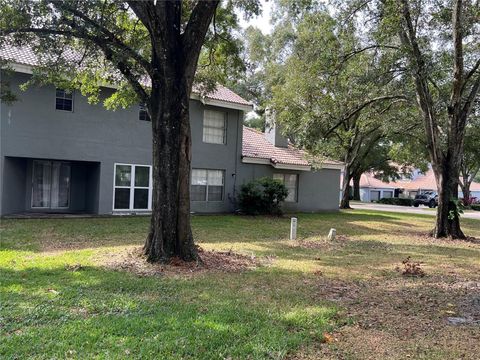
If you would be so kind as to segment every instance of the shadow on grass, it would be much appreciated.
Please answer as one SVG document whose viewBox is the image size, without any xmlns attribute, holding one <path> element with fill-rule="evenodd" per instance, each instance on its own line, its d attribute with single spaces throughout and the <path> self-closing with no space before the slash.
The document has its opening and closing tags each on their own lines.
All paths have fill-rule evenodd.
<svg viewBox="0 0 480 360">
<path fill-rule="evenodd" d="M 171 278 L 140 278 L 130 274 L 91 267 L 74 272 L 58 267 L 47 269 L 33 267 L 23 270 L 0 268 L 1 324 L 0 358 L 63 357 L 71 353 L 83 357 L 100 357 L 121 358 L 133 354 L 137 358 L 204 359 L 281 357 L 303 344 L 321 336 L 331 323 L 335 308 L 315 299 L 310 287 L 301 283 L 301 274 L 291 271 L 265 271 L 205 276 L 191 279 Z"/>
</svg>

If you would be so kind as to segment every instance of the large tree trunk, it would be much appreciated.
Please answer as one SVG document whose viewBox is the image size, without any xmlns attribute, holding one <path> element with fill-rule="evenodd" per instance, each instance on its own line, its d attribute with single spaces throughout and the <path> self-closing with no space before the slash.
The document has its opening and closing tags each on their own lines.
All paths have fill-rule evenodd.
<svg viewBox="0 0 480 360">
<path fill-rule="evenodd" d="M 350 168 L 346 165 L 344 169 L 343 177 L 342 182 L 342 198 L 340 204 L 340 209 L 350 209 L 350 181 L 351 179 Z"/>
<path fill-rule="evenodd" d="M 191 135 L 189 117 L 189 100 L 199 55 L 209 26 L 219 1 L 199 1 L 191 12 L 187 26 L 181 33 L 182 1 L 160 1 L 152 8 L 150 2 L 134 2 L 130 4 L 152 33 L 152 66 L 150 99 L 148 108 L 152 122 L 153 152 L 153 203 L 150 230 L 143 248 L 149 262 L 166 261 L 175 257 L 187 261 L 200 260 L 193 239 L 190 222 L 190 179 L 191 157 Z"/>
<path fill-rule="evenodd" d="M 355 174 L 353 177 L 353 200 L 359 201 L 361 200 L 360 193 L 360 185 L 361 175 L 363 174 Z"/>
<path fill-rule="evenodd" d="M 198 260 L 198 255 L 193 240 L 190 224 L 190 195 L 189 186 L 191 158 L 191 139 L 189 119 L 189 89 L 185 80 L 178 80 L 174 77 L 169 81 L 162 81 L 162 84 L 152 89 L 151 111 L 153 143 L 153 204 L 150 230 L 144 248 L 149 262 L 165 261 L 174 257 L 178 257 L 186 261 Z"/>
<path fill-rule="evenodd" d="M 464 239 L 465 237 L 461 229 L 459 216 L 457 207 L 458 195 L 458 174 L 459 176 L 458 166 L 455 170 L 455 166 L 453 162 L 445 160 L 441 166 L 433 166 L 437 184 L 438 194 L 438 204 L 436 222 L 435 227 L 432 232 L 432 236 L 436 238 L 449 237 L 456 239 Z"/>
</svg>

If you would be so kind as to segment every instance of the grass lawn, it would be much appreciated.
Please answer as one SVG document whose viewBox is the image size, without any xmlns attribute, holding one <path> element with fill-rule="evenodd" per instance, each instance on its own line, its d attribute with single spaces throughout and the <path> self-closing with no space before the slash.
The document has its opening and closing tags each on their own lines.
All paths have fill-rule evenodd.
<svg viewBox="0 0 480 360">
<path fill-rule="evenodd" d="M 199 245 L 205 250 L 230 251 L 254 257 L 261 265 L 249 270 L 230 272 L 210 270 L 191 273 L 170 273 L 142 276 L 108 267 L 108 260 L 135 249 L 143 243 L 149 221 L 148 217 L 126 217 L 81 219 L 1 220 L 0 235 L 0 359 L 98 358 L 103 359 L 284 359 L 344 358 L 349 359 L 444 359 L 456 358 L 477 359 L 480 352 L 480 324 L 449 325 L 446 317 L 462 317 L 473 321 L 480 320 L 480 244 L 475 242 L 435 241 L 423 235 L 433 226 L 434 217 L 384 212 L 354 210 L 337 213 L 299 214 L 299 242 L 288 241 L 289 219 L 239 217 L 235 216 L 197 216 L 192 218 L 194 235 Z M 420 278 L 405 278 L 397 268 L 407 256 L 420 263 L 426 275 Z M 463 219 L 462 224 L 467 235 L 480 238 L 480 221 Z M 338 239 L 332 243 L 324 239 L 331 226 L 337 229 Z"/>
</svg>

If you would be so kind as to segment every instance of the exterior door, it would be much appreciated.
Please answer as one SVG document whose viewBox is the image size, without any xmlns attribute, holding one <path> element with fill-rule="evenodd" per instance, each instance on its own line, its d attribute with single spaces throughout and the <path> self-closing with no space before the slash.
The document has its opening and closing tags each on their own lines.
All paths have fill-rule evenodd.
<svg viewBox="0 0 480 360">
<path fill-rule="evenodd" d="M 70 163 L 57 161 L 34 160 L 33 162 L 32 179 L 32 208 L 59 209 L 64 209 L 69 207 L 70 181 L 70 174 L 71 170 Z"/>
</svg>

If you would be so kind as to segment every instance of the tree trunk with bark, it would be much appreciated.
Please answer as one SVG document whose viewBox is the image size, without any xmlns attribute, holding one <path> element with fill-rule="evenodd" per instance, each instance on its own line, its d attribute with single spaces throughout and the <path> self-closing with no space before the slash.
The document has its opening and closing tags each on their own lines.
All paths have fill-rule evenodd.
<svg viewBox="0 0 480 360">
<path fill-rule="evenodd" d="M 458 177 L 455 178 L 452 174 L 458 173 L 458 167 L 456 171 L 453 167 L 456 166 L 450 162 L 445 161 L 443 165 L 439 167 L 434 167 L 434 171 L 436 179 L 438 191 L 438 202 L 436 222 L 435 227 L 432 232 L 433 237 L 437 238 L 448 237 L 455 239 L 464 239 L 465 237 L 461 229 L 457 203 L 458 201 Z"/>
<path fill-rule="evenodd" d="M 354 174 L 353 179 L 353 200 L 359 201 L 361 200 L 360 191 L 360 185 L 361 175 L 363 174 Z"/>
<path fill-rule="evenodd" d="M 144 247 L 148 262 L 163 262 L 175 257 L 188 261 L 200 260 L 193 239 L 190 222 L 190 182 L 191 160 L 191 133 L 189 117 L 189 101 L 198 59 L 205 36 L 219 1 L 198 2 L 193 10 L 188 23 L 182 34 L 181 32 L 182 2 L 159 2 L 160 10 L 155 13 L 160 16 L 152 17 L 152 13 L 140 3 L 131 4 L 138 15 L 154 35 L 152 39 L 152 86 L 148 105 L 148 109 L 152 122 L 153 172 L 153 201 L 150 228 Z"/>
<path fill-rule="evenodd" d="M 186 261 L 198 260 L 198 255 L 193 240 L 190 224 L 190 194 L 189 185 L 191 158 L 191 139 L 189 119 L 189 90 L 185 81 L 172 79 L 172 81 L 163 81 L 152 93 L 151 113 L 153 142 L 153 199 L 150 229 L 144 248 L 149 262 L 164 261 L 176 256 Z"/>
<path fill-rule="evenodd" d="M 458 186 L 461 158 L 463 151 L 465 132 L 468 117 L 472 109 L 472 105 L 480 87 L 480 76 L 474 77 L 480 63 L 480 59 L 468 73 L 464 71 L 463 38 L 463 0 L 453 0 L 452 23 L 453 55 L 453 72 L 450 99 L 447 107 L 448 119 L 447 125 L 442 129 L 439 119 L 440 114 L 434 101 L 430 87 L 430 76 L 428 67 L 417 37 L 417 30 L 410 11 L 410 4 L 408 0 L 398 0 L 402 13 L 402 24 L 399 33 L 402 44 L 408 51 L 409 61 L 413 68 L 412 76 L 414 80 L 417 96 L 417 101 L 423 117 L 427 146 L 435 175 L 439 197 L 438 202 L 436 225 L 432 233 L 435 238 L 447 237 L 458 238 L 465 238 L 460 226 L 459 214 L 457 208 Z M 466 86 L 470 80 L 471 87 Z"/>
<path fill-rule="evenodd" d="M 462 191 L 463 197 L 463 203 L 466 207 L 467 206 L 470 204 L 470 187 L 471 183 L 467 178 L 466 182 L 465 179 L 460 185 Z"/>
<path fill-rule="evenodd" d="M 350 182 L 352 177 L 351 175 L 349 166 L 346 164 L 344 169 L 342 183 L 342 196 L 340 204 L 340 209 L 350 209 Z"/>
</svg>

